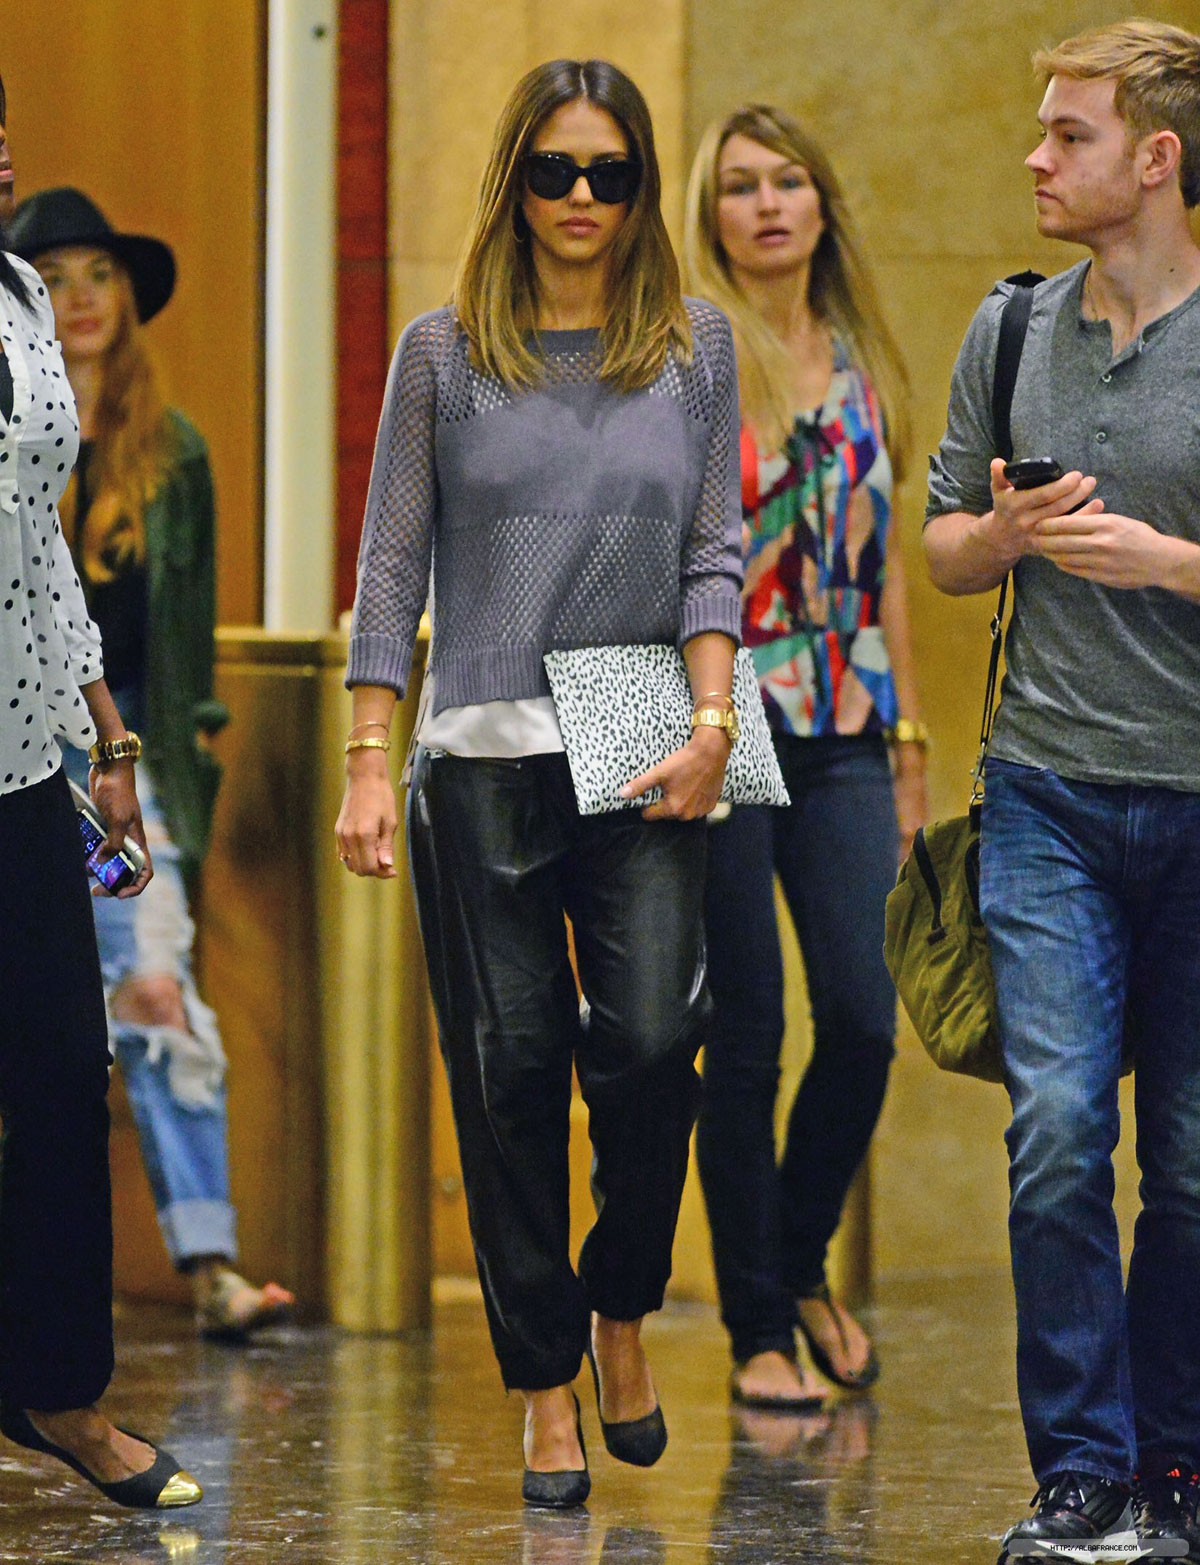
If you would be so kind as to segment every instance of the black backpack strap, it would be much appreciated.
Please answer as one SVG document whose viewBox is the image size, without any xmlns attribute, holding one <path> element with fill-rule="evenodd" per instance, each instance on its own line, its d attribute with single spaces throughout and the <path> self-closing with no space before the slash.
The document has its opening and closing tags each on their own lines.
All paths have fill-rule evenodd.
<svg viewBox="0 0 1200 1565">
<path fill-rule="evenodd" d="M 1031 314 L 1034 287 L 1044 279 L 1041 273 L 1026 271 L 1006 278 L 1014 287 L 1002 310 L 992 388 L 992 411 L 996 454 L 1008 461 L 1012 460 L 1011 409 L 1024 343 Z M 972 811 L 977 811 L 981 800 L 984 769 L 991 736 L 1003 627 L 1003 619 L 1009 579 L 1007 573 L 1000 586 L 997 606 L 990 625 L 992 639 L 977 760 L 973 772 Z"/>
<path fill-rule="evenodd" d="M 1034 286 L 1044 280 L 1041 274 L 1026 270 L 1005 280 L 1015 286 L 1002 311 L 992 388 L 992 411 L 996 454 L 1008 461 L 1012 460 L 1011 407 L 1024 343 L 1032 308 Z"/>
</svg>

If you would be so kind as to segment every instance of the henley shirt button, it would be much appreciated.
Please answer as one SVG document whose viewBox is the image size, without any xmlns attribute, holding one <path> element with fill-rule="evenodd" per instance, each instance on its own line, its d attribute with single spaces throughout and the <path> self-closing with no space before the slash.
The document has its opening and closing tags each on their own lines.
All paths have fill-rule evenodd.
<svg viewBox="0 0 1200 1565">
<path fill-rule="evenodd" d="M 1105 384 L 1111 383 L 1113 377 L 1111 372 L 1106 372 L 1101 377 L 1102 382 Z"/>
<path fill-rule="evenodd" d="M 1102 430 L 1097 432 L 1096 437 L 1096 441 L 1099 443 L 1103 443 L 1107 441 L 1107 433 Z"/>
</svg>

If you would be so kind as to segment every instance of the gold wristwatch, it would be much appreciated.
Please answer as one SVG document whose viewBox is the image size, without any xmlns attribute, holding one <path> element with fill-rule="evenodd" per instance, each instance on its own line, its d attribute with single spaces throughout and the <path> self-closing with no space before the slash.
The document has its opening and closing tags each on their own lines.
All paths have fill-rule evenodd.
<svg viewBox="0 0 1200 1565">
<path fill-rule="evenodd" d="M 125 759 L 136 761 L 142 756 L 142 744 L 138 735 L 129 730 L 124 738 L 113 741 L 96 742 L 87 752 L 89 762 L 93 765 L 103 765 Z"/>
<path fill-rule="evenodd" d="M 702 707 L 693 711 L 691 718 L 691 727 L 708 726 L 722 729 L 727 733 L 731 747 L 737 744 L 740 734 L 740 726 L 736 710 L 731 704 L 727 709 L 719 710 L 709 707 Z"/>
<path fill-rule="evenodd" d="M 918 719 L 899 717 L 887 735 L 890 744 L 913 744 L 924 750 L 929 749 L 929 734 L 925 723 Z"/>
</svg>

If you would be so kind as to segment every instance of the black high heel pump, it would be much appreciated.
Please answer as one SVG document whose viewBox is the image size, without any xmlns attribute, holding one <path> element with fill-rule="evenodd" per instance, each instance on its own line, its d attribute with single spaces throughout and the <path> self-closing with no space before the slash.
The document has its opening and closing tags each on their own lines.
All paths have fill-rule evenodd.
<svg viewBox="0 0 1200 1565">
<path fill-rule="evenodd" d="M 631 1465 L 642 1467 L 652 1467 L 666 1450 L 668 1434 L 661 1408 L 657 1403 L 653 1410 L 639 1419 L 607 1422 L 600 1413 L 601 1429 L 607 1450 L 616 1459 Z M 595 1386 L 598 1414 L 600 1409 L 600 1384 L 597 1363 L 590 1341 L 586 1350 Z"/>
<path fill-rule="evenodd" d="M 522 1485 L 522 1496 L 526 1504 L 537 1508 L 565 1509 L 582 1505 L 588 1498 L 591 1486 L 581 1422 L 581 1413 L 578 1397 L 572 1392 L 575 1405 L 577 1435 L 585 1466 L 581 1470 L 567 1469 L 543 1472 L 525 1468 Z"/>
</svg>

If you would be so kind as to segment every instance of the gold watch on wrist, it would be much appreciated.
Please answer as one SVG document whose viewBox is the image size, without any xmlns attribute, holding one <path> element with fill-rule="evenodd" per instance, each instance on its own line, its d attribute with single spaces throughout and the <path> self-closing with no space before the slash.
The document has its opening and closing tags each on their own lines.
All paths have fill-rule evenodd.
<svg viewBox="0 0 1200 1565">
<path fill-rule="evenodd" d="M 129 730 L 122 739 L 96 742 L 87 752 L 89 764 L 102 766 L 114 762 L 127 759 L 137 761 L 142 755 L 142 744 L 138 734 Z"/>
<path fill-rule="evenodd" d="M 731 746 L 736 745 L 740 736 L 740 726 L 736 710 L 732 704 L 726 709 L 720 710 L 710 707 L 703 707 L 693 710 L 691 718 L 692 729 L 702 726 L 719 728 L 725 731 Z"/>
<path fill-rule="evenodd" d="M 888 742 L 893 745 L 906 744 L 914 744 L 925 752 L 929 747 L 929 733 L 926 725 L 922 720 L 903 717 L 899 717 L 888 734 Z"/>
</svg>

